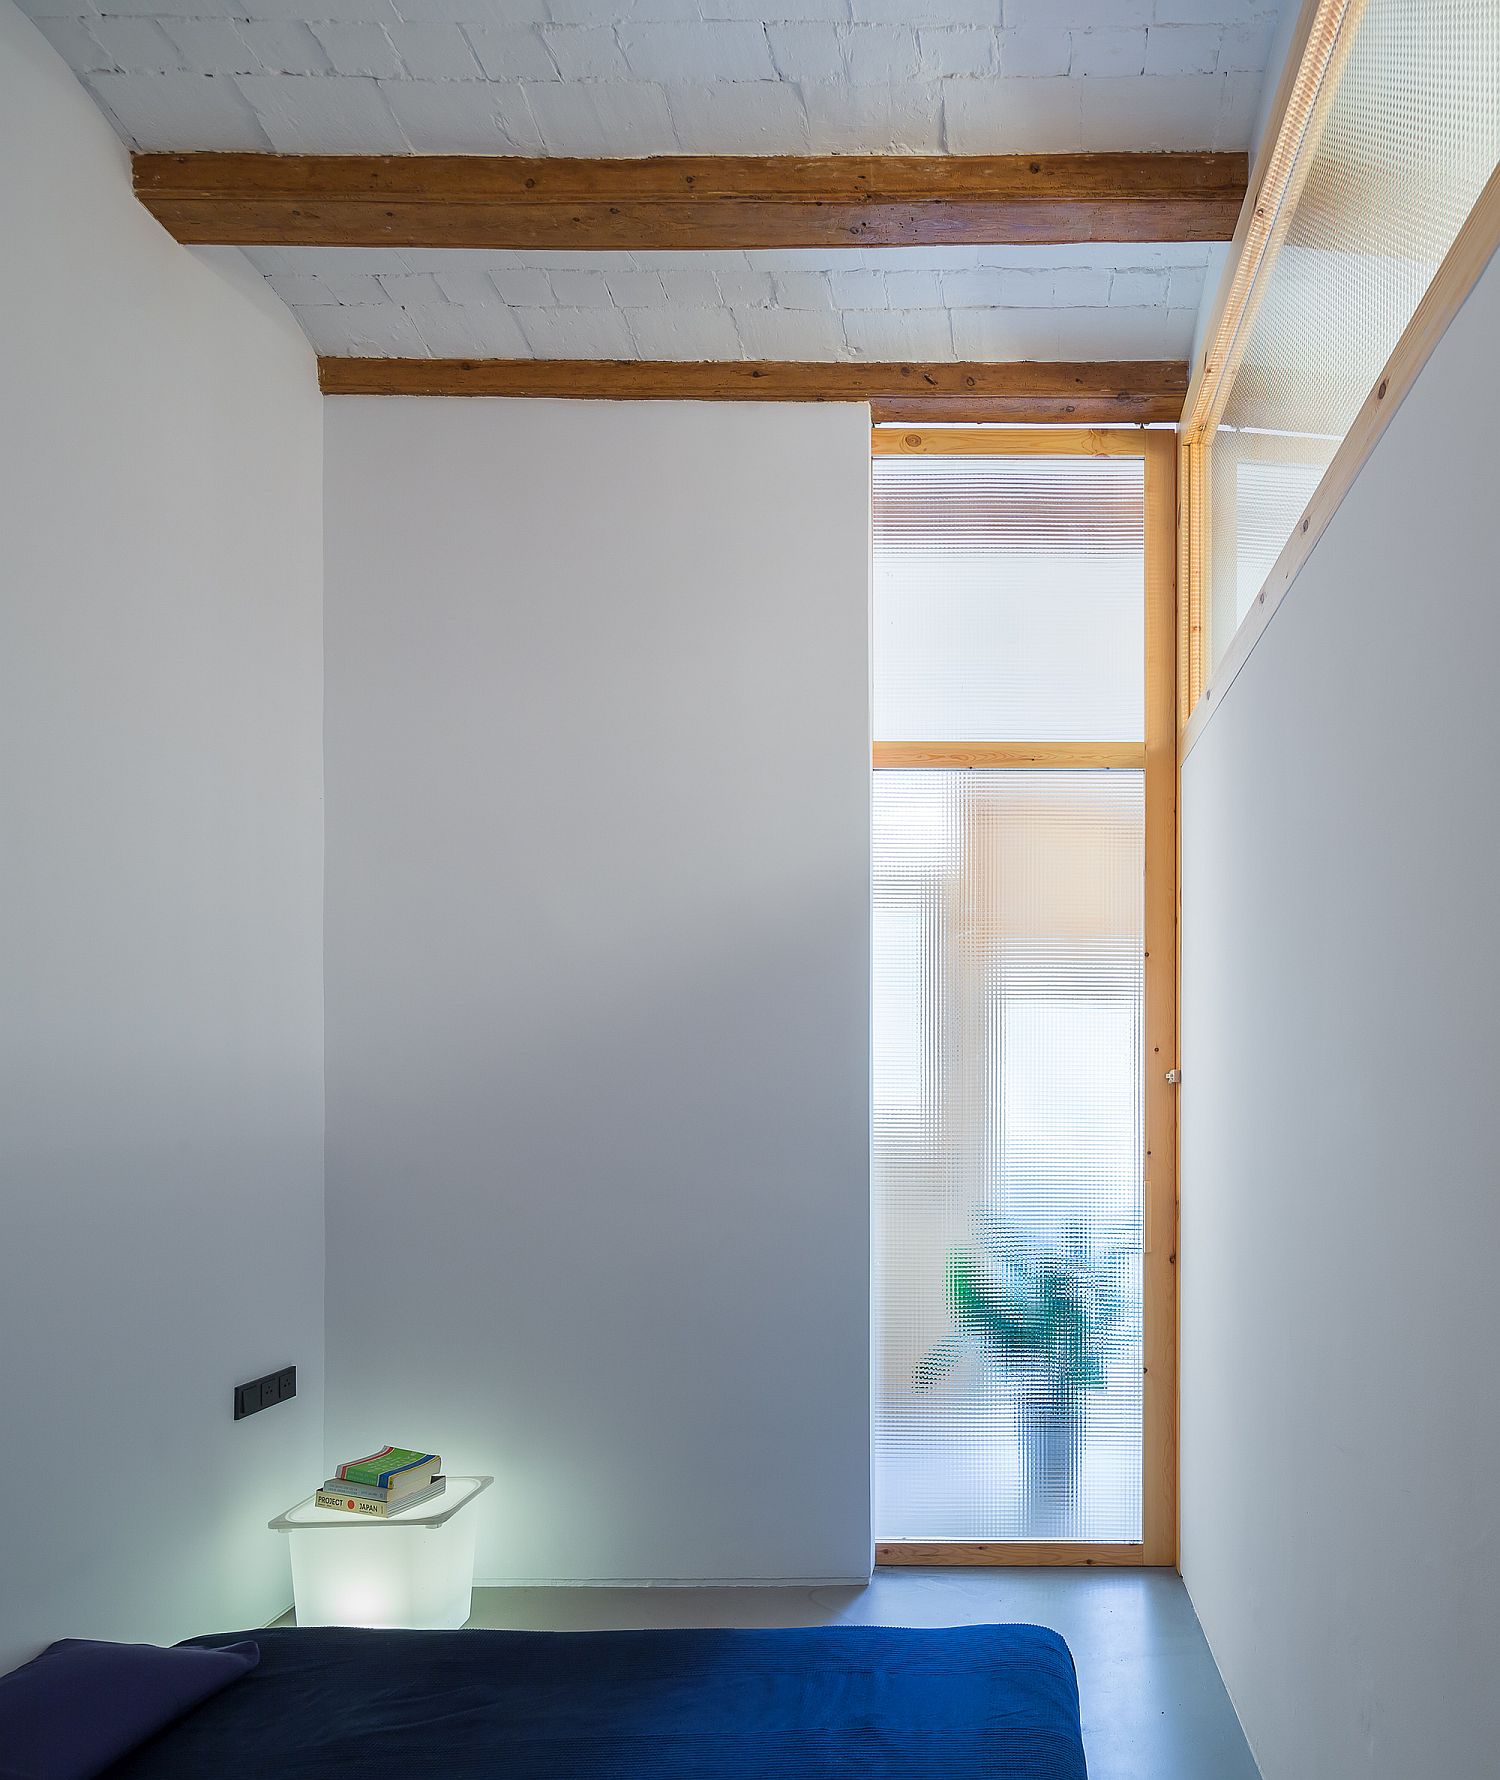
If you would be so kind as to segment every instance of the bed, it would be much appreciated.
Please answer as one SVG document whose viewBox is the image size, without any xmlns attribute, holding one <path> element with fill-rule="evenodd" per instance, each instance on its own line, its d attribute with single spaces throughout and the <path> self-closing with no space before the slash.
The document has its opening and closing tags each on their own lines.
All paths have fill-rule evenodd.
<svg viewBox="0 0 1500 1780">
<path fill-rule="evenodd" d="M 259 1666 L 108 1769 L 108 1780 L 363 1780 L 376 1769 L 442 1780 L 849 1780 L 1086 1780 L 1073 1660 L 1059 1635 L 1037 1627 L 1000 1625 L 922 1630 L 880 1627 L 561 1633 L 491 1631 L 417 1632 L 321 1628 L 258 1630 L 190 1641 L 207 1649 L 251 1639 L 261 1648 Z"/>
</svg>

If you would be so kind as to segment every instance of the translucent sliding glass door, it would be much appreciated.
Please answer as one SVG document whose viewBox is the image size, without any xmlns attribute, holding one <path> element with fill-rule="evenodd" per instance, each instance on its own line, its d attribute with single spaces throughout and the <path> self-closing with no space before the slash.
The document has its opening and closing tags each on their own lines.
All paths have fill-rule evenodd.
<svg viewBox="0 0 1500 1780">
<path fill-rule="evenodd" d="M 1149 1081 L 1162 1054 L 1161 993 L 1148 1020 L 1148 796 L 1171 778 L 1148 774 L 1148 740 L 1171 742 L 1172 714 L 1147 676 L 1148 644 L 1171 653 L 1170 610 L 1170 493 L 1146 481 L 1171 472 L 1170 442 L 1133 435 L 947 434 L 907 435 L 875 457 L 874 1068 L 878 1303 L 877 1532 L 885 1562 L 910 1553 L 962 1561 L 1047 1555 L 1162 1561 L 1163 1415 L 1147 1356 L 1167 1339 L 1150 1200 L 1172 1190 L 1162 1142 L 1148 1131 Z M 1165 534 L 1148 570 L 1147 525 L 1153 514 Z"/>
</svg>

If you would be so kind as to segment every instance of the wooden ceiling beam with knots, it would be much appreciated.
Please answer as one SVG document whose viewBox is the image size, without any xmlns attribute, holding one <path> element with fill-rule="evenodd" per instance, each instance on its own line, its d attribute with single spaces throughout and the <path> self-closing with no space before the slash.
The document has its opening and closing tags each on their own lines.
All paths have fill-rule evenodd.
<svg viewBox="0 0 1500 1780">
<path fill-rule="evenodd" d="M 949 363 L 847 363 L 841 362 L 420 359 L 326 356 L 319 359 L 320 384 L 324 394 L 706 401 L 869 402 L 874 422 L 1006 422 L 1025 425 L 1177 422 L 1188 382 L 1187 363 L 1169 361 Z"/>
<path fill-rule="evenodd" d="M 1103 153 L 999 156 L 663 157 L 636 160 L 418 155 L 319 155 L 136 153 L 132 167 L 137 197 L 178 240 L 190 244 L 549 250 L 679 250 L 1226 241 L 1235 231 L 1246 189 L 1247 157 L 1242 153 Z"/>
</svg>

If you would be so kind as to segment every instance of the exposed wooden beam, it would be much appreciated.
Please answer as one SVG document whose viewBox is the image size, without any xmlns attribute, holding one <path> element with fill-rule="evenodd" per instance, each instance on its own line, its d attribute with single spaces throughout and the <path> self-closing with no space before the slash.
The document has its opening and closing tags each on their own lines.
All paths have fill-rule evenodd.
<svg viewBox="0 0 1500 1780">
<path fill-rule="evenodd" d="M 1247 157 L 1241 153 L 1018 155 L 996 156 L 674 157 L 604 160 L 483 156 L 284 156 L 236 153 L 152 153 L 133 156 L 136 195 L 179 241 L 197 244 L 645 250 L 1228 240 L 1247 189 Z"/>
<path fill-rule="evenodd" d="M 1189 375 L 1186 363 L 1149 361 L 885 364 L 746 361 L 698 362 L 651 361 L 398 359 L 323 357 L 318 364 L 324 394 L 714 401 L 869 402 L 874 421 L 936 421 L 1007 422 L 1021 424 L 1177 421 Z"/>
</svg>

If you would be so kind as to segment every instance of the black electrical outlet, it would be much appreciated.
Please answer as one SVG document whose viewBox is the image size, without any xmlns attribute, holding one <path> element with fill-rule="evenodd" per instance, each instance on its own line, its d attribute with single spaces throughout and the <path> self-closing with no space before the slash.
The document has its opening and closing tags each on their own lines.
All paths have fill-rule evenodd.
<svg viewBox="0 0 1500 1780">
<path fill-rule="evenodd" d="M 292 1366 L 266 1375 L 248 1383 L 235 1387 L 233 1417 L 238 1420 L 296 1396 L 296 1367 Z"/>
</svg>

